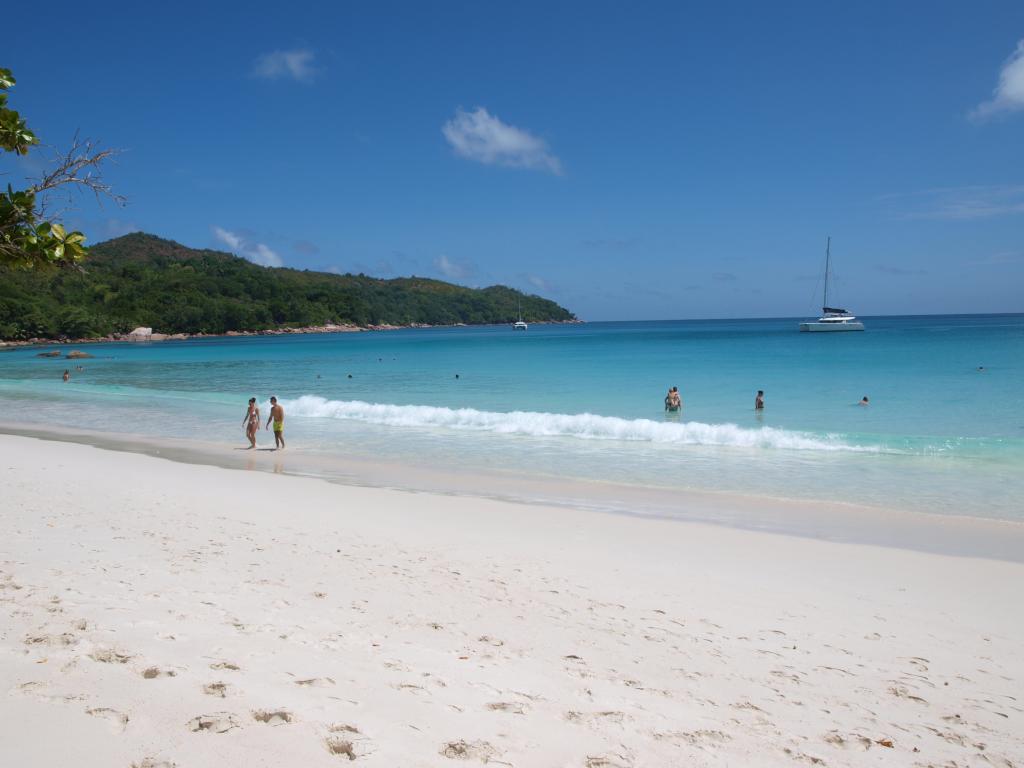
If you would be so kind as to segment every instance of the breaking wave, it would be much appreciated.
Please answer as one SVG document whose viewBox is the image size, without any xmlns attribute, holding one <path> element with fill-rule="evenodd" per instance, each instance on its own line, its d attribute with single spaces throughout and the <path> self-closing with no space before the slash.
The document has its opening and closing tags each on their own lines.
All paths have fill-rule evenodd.
<svg viewBox="0 0 1024 768">
<path fill-rule="evenodd" d="M 850 445 L 833 435 L 820 436 L 808 433 L 765 427 L 754 429 L 742 428 L 734 424 L 709 424 L 697 422 L 659 422 L 648 419 L 627 419 L 589 414 L 568 414 L 516 411 L 506 413 L 483 411 L 469 408 L 453 409 L 433 406 L 380 404 L 357 401 L 328 400 L 315 395 L 305 395 L 296 399 L 283 401 L 290 416 L 342 419 L 396 427 L 440 428 L 543 437 L 565 437 L 588 440 L 633 441 L 664 444 L 722 446 L 750 448 L 776 448 L 798 450 L 877 452 L 877 448 Z"/>
</svg>

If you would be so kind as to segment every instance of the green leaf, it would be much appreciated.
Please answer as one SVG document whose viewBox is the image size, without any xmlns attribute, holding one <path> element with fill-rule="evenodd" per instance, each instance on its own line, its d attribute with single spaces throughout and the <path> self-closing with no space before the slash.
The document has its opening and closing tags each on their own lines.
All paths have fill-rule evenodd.
<svg viewBox="0 0 1024 768">
<path fill-rule="evenodd" d="M 6 184 L 6 193 L 0 187 L 0 269 L 10 266 L 19 269 L 31 269 L 60 263 L 73 264 L 87 257 L 89 250 L 84 244 L 87 237 L 81 232 L 75 231 L 69 232 L 60 224 L 38 220 L 43 216 L 37 205 L 37 195 L 32 189 L 14 190 L 10 184 Z M 40 140 L 17 111 L 7 108 L 9 97 L 8 90 L 15 86 L 16 81 L 10 69 L 0 67 L 0 153 L 5 151 L 25 156 Z M 57 169 L 55 187 L 76 180 L 61 169 Z M 4 305 L 0 300 L 0 329 L 3 324 Z M 98 153 L 96 159 L 102 159 L 104 153 Z"/>
</svg>

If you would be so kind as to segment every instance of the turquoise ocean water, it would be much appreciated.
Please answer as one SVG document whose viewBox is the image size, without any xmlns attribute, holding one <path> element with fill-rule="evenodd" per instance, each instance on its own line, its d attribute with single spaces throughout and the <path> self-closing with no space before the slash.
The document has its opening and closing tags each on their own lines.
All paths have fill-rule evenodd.
<svg viewBox="0 0 1024 768">
<path fill-rule="evenodd" d="M 349 334 L 222 338 L 148 344 L 99 344 L 80 347 L 94 356 L 75 372 L 74 361 L 37 358 L 38 348 L 0 353 L 0 388 L 7 421 L 222 442 L 226 449 L 245 444 L 241 423 L 248 397 L 257 396 L 265 413 L 272 393 L 286 405 L 289 450 L 319 455 L 326 466 L 353 457 L 465 472 L 478 470 L 547 479 L 556 477 L 667 489 L 684 489 L 856 503 L 939 514 L 1024 520 L 1024 315 L 867 317 L 865 333 L 800 334 L 794 319 L 533 325 L 525 334 L 503 327 L 441 328 Z M 663 396 L 670 385 L 679 386 L 685 404 L 681 415 L 664 413 Z M 766 409 L 754 413 L 756 390 L 765 390 Z M 74 378 L 64 385 L 60 373 L 70 366 Z M 871 406 L 856 404 L 866 394 Z"/>
</svg>

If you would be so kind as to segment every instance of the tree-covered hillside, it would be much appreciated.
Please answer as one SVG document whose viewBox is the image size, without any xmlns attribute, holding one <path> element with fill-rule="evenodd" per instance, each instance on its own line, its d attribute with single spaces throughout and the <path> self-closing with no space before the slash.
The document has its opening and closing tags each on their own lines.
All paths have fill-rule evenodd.
<svg viewBox="0 0 1024 768">
<path fill-rule="evenodd" d="M 260 266 L 222 251 L 196 250 L 148 234 L 136 233 L 95 245 L 83 270 L 28 271 L 0 269 L 0 338 L 9 339 L 100 336 L 146 326 L 163 333 L 214 333 L 329 324 L 378 325 L 512 323 L 517 317 L 517 302 L 521 301 L 523 318 L 531 322 L 570 320 L 575 316 L 554 302 L 501 286 L 472 289 L 435 280 L 415 277 L 386 280 L 360 275 L 342 275 Z"/>
</svg>

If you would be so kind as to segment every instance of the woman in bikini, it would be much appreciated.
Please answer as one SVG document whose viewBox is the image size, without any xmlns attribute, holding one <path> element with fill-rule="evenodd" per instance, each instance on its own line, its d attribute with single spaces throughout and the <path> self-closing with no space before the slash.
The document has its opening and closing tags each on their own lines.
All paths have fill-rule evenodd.
<svg viewBox="0 0 1024 768">
<path fill-rule="evenodd" d="M 256 397 L 249 400 L 247 413 L 242 423 L 246 426 L 246 435 L 250 442 L 249 449 L 256 448 L 256 435 L 259 427 L 260 419 L 260 414 L 259 409 L 256 403 Z"/>
</svg>

